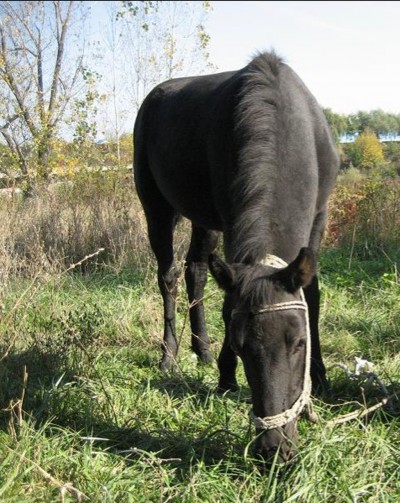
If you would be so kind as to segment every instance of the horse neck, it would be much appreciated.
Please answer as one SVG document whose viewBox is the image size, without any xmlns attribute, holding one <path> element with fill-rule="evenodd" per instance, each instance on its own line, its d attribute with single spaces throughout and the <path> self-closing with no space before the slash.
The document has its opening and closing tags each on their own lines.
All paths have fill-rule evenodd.
<svg viewBox="0 0 400 503">
<path fill-rule="evenodd" d="M 224 236 L 224 240 L 225 256 L 229 262 L 256 263 L 261 261 L 268 253 L 280 256 L 284 253 L 284 247 L 282 241 L 276 231 L 277 225 L 276 218 L 270 217 L 271 212 L 268 207 L 270 205 L 259 201 L 258 204 L 253 204 L 245 208 L 233 218 L 230 225 L 225 229 Z"/>
</svg>

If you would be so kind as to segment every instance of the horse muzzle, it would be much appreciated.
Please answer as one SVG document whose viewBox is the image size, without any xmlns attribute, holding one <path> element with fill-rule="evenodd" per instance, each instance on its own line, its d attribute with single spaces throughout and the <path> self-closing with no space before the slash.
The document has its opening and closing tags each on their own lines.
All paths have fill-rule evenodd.
<svg viewBox="0 0 400 503">
<path fill-rule="evenodd" d="M 266 466 L 270 466 L 274 464 L 286 464 L 291 462 L 297 452 L 297 445 L 298 437 L 296 421 L 292 421 L 284 427 L 265 431 L 261 430 L 257 430 L 258 436 L 255 442 L 254 455 L 256 459 Z"/>
</svg>

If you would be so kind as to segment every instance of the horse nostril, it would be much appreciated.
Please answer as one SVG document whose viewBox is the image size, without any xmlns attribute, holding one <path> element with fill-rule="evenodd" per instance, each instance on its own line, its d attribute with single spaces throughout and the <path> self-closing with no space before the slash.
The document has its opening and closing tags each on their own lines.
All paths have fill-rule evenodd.
<svg viewBox="0 0 400 503">
<path fill-rule="evenodd" d="M 255 458 L 265 466 L 270 466 L 274 464 L 285 464 L 289 462 L 293 458 L 295 454 L 293 450 L 287 449 L 283 449 L 280 447 L 272 447 L 266 450 L 259 450 L 255 452 Z"/>
<path fill-rule="evenodd" d="M 290 462 L 293 458 L 295 454 L 292 450 L 281 449 L 279 452 L 278 457 L 279 462 L 282 463 L 286 463 Z"/>
<path fill-rule="evenodd" d="M 282 431 L 277 429 L 273 429 L 268 431 L 262 432 L 257 439 L 255 446 L 254 453 L 257 459 L 261 461 L 266 467 L 274 465 L 285 465 L 291 463 L 296 454 L 296 425 L 294 424 L 288 426 L 286 430 Z"/>
<path fill-rule="evenodd" d="M 290 449 L 285 455 L 285 461 L 287 462 L 291 462 L 294 458 L 296 454 L 295 450 Z"/>
<path fill-rule="evenodd" d="M 277 447 L 271 447 L 267 449 L 260 449 L 255 452 L 255 457 L 265 465 L 270 466 L 276 463 L 277 465 L 289 464 L 293 461 L 296 455 L 296 449 L 295 449 L 288 445 L 281 445 Z"/>
</svg>

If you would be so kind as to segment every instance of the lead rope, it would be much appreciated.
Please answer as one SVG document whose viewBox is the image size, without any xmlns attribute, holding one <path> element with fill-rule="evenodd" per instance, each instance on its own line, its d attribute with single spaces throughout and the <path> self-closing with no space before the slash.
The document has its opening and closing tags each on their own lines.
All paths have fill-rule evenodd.
<svg viewBox="0 0 400 503">
<path fill-rule="evenodd" d="M 257 417 L 252 411 L 252 418 L 256 428 L 259 429 L 268 430 L 282 427 L 289 422 L 297 418 L 305 407 L 308 419 L 313 422 L 317 422 L 318 418 L 313 411 L 311 400 L 311 377 L 310 373 L 311 359 L 311 338 L 308 309 L 303 290 L 301 288 L 301 300 L 284 302 L 265 306 L 260 309 L 257 314 L 279 311 L 290 309 L 299 309 L 305 311 L 306 325 L 306 346 L 305 365 L 303 385 L 300 395 L 291 407 L 282 413 L 273 416 Z M 286 267 L 287 263 L 278 257 L 273 255 L 267 255 L 261 264 L 280 269 Z"/>
</svg>

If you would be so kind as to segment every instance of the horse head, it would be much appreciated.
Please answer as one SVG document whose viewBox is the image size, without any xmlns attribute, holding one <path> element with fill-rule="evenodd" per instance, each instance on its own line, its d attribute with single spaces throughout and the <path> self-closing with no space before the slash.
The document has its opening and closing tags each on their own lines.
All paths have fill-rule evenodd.
<svg viewBox="0 0 400 503">
<path fill-rule="evenodd" d="M 310 248 L 302 248 L 296 259 L 288 265 L 277 264 L 267 260 L 262 263 L 249 265 L 240 263 L 228 264 L 213 254 L 209 260 L 210 269 L 219 286 L 225 291 L 224 311 L 229 319 L 227 331 L 227 335 L 231 349 L 241 358 L 252 396 L 252 414 L 257 434 L 255 442 L 255 456 L 269 463 L 275 458 L 280 462 L 287 462 L 295 455 L 297 439 L 297 422 L 299 414 L 309 399 L 311 390 L 310 371 L 311 343 L 307 306 L 302 289 L 309 284 L 316 272 L 316 262 L 314 254 Z"/>
</svg>

